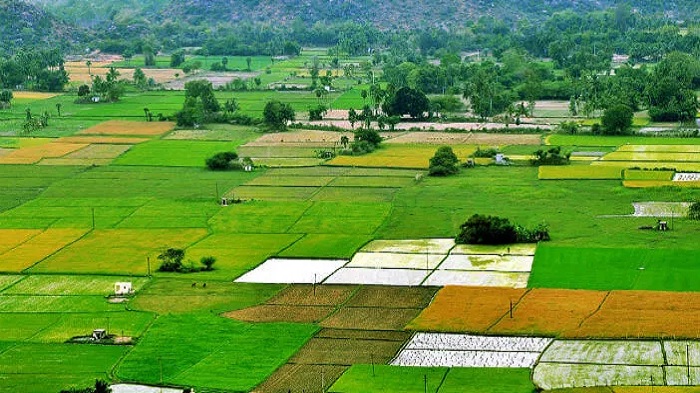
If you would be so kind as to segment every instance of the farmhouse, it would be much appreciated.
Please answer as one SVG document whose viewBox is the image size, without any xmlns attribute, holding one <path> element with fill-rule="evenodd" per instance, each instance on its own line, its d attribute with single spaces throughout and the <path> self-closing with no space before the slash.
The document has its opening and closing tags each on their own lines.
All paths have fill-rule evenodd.
<svg viewBox="0 0 700 393">
<path fill-rule="evenodd" d="M 115 295 L 128 295 L 132 293 L 133 293 L 132 284 L 131 282 L 116 282 L 115 285 L 114 289 Z"/>
</svg>

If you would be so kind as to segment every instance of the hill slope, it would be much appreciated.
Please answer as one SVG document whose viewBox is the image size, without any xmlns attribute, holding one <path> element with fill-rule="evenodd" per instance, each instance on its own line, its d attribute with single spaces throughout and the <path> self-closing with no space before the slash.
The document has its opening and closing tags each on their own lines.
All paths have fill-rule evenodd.
<svg viewBox="0 0 700 393">
<path fill-rule="evenodd" d="M 2 48 L 11 51 L 21 47 L 42 47 L 53 46 L 66 47 L 71 46 L 81 39 L 81 34 L 79 30 L 70 25 L 59 20 L 41 8 L 19 0 L 0 0 L 0 35 L 2 39 Z"/>
</svg>

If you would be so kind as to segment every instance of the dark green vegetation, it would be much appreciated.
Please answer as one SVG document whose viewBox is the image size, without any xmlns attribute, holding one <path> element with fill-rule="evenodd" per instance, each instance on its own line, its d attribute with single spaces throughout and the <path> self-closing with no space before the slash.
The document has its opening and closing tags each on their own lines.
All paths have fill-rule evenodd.
<svg viewBox="0 0 700 393">
<path fill-rule="evenodd" d="M 429 162 L 429 174 L 432 176 L 446 176 L 455 174 L 459 172 L 459 169 L 457 165 L 459 161 L 457 157 L 450 146 L 441 146 L 436 152 Z"/>
</svg>

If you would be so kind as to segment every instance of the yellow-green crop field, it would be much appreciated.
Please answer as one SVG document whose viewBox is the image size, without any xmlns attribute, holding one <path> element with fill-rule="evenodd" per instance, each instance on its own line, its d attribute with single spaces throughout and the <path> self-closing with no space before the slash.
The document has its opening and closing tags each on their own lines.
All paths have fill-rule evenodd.
<svg viewBox="0 0 700 393">
<path fill-rule="evenodd" d="M 83 229 L 55 229 L 51 228 L 29 239 L 25 242 L 7 251 L 0 255 L 0 271 L 15 272 L 19 272 L 30 267 L 44 259 L 83 236 L 88 231 Z"/>
<path fill-rule="evenodd" d="M 434 155 L 437 147 L 428 145 L 401 145 L 391 144 L 383 147 L 369 154 L 358 156 L 339 156 L 330 161 L 330 165 L 347 166 L 373 167 L 396 168 L 404 168 L 427 169 L 428 167 L 430 158 Z M 476 151 L 476 147 L 467 145 L 457 145 L 452 147 L 453 151 L 461 161 L 465 161 L 469 155 Z"/>
<path fill-rule="evenodd" d="M 700 162 L 700 153 L 684 152 L 640 152 L 616 151 L 605 155 L 602 159 L 612 161 L 649 161 L 672 162 Z"/>
<path fill-rule="evenodd" d="M 654 152 L 671 153 L 700 153 L 700 146 L 696 145 L 622 145 L 616 151 L 623 152 L 652 153 Z"/>
<path fill-rule="evenodd" d="M 596 180 L 595 179 L 601 180 L 610 179 L 610 180 L 621 179 L 623 168 L 611 166 L 572 165 L 568 165 L 566 166 L 540 166 L 538 174 L 539 179 L 544 180 L 584 179 Z"/>
</svg>

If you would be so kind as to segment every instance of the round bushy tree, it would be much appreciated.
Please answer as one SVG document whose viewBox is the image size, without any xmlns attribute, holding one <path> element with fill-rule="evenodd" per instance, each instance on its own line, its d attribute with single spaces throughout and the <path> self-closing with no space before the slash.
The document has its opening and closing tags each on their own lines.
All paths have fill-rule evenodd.
<svg viewBox="0 0 700 393">
<path fill-rule="evenodd" d="M 211 170 L 219 171 L 228 170 L 233 168 L 233 161 L 237 159 L 238 157 L 237 153 L 233 152 L 220 152 L 209 158 L 207 158 L 205 162 L 207 167 Z"/>
<path fill-rule="evenodd" d="M 285 130 L 288 122 L 295 120 L 295 112 L 291 105 L 275 100 L 271 100 L 265 106 L 263 112 L 264 123 L 273 130 Z"/>
<path fill-rule="evenodd" d="M 632 125 L 632 122 L 634 114 L 633 110 L 629 106 L 622 104 L 615 105 L 605 110 L 602 117 L 601 122 L 604 133 L 610 135 L 617 135 L 626 133 Z"/>
<path fill-rule="evenodd" d="M 436 152 L 429 162 L 429 174 L 432 176 L 446 176 L 458 173 L 459 169 L 457 165 L 458 159 L 450 146 L 441 146 Z"/>
<path fill-rule="evenodd" d="M 473 214 L 465 223 L 460 226 L 460 233 L 456 238 L 456 242 L 462 244 L 485 244 L 494 245 L 515 243 L 517 240 L 517 231 L 515 227 L 508 219 L 494 216 L 488 216 L 477 214 Z"/>
</svg>

